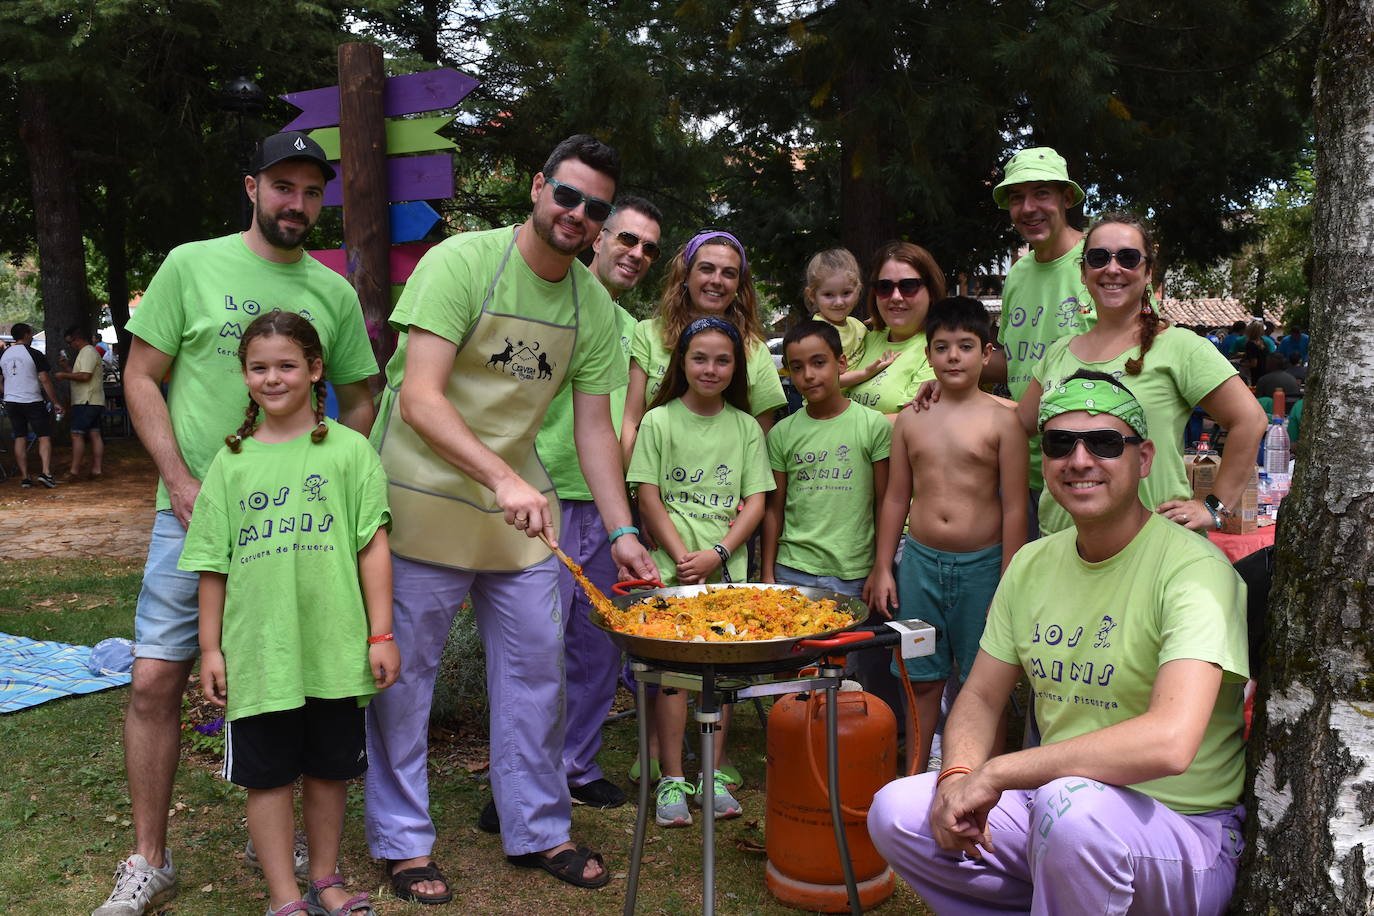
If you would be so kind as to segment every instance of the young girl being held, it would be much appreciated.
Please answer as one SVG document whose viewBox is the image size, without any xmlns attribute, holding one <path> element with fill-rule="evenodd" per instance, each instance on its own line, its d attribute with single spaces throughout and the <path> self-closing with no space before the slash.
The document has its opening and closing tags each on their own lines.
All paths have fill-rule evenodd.
<svg viewBox="0 0 1374 916">
<path fill-rule="evenodd" d="M 805 301 L 816 319 L 825 321 L 835 327 L 840 336 L 842 352 L 850 368 L 840 374 L 839 382 L 842 389 L 867 381 L 887 367 L 897 356 L 896 351 L 888 351 L 865 367 L 861 365 L 867 328 L 852 313 L 863 291 L 860 269 L 856 258 L 847 248 L 834 248 L 818 252 L 809 260 L 806 271 Z"/>
<path fill-rule="evenodd" d="M 180 569 L 199 572 L 201 681 L 208 700 L 227 709 L 225 778 L 247 789 L 247 826 L 268 884 L 268 915 L 376 916 L 367 893 L 350 896 L 336 871 L 348 781 L 366 772 L 364 706 L 369 696 L 395 683 L 401 659 L 391 635 L 391 566 L 386 531 L 389 521 L 386 474 L 364 436 L 324 418 L 324 369 L 320 339 L 309 321 L 291 312 L 273 311 L 254 320 L 243 333 L 238 352 L 250 396 L 244 423 L 214 460 L 202 484 L 179 563 Z M 310 887 L 301 900 L 293 868 L 293 783 L 303 776 L 303 821 L 309 847 Z"/>
<path fill-rule="evenodd" d="M 750 414 L 744 366 L 744 345 L 740 331 L 722 318 L 708 317 L 694 321 L 681 333 L 663 384 L 643 421 L 626 480 L 639 484 L 641 519 L 660 547 L 652 554 L 664 585 L 744 580 L 747 574 L 744 545 L 763 517 L 765 492 L 774 488 L 760 427 Z M 661 826 L 687 826 L 692 820 L 685 796 L 702 792 L 701 775 L 694 786 L 685 781 L 682 757 L 683 736 L 687 720 L 686 693 L 662 691 L 658 697 L 654 714 L 663 776 L 658 785 L 656 821 Z M 742 810 L 721 770 L 725 756 L 726 720 L 721 723 L 714 763 L 714 817 L 737 817 Z"/>
</svg>

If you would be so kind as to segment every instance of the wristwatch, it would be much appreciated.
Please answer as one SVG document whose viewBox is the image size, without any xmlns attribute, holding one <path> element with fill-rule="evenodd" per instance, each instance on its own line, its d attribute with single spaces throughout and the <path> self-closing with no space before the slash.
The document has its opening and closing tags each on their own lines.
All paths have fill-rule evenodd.
<svg viewBox="0 0 1374 916">
<path fill-rule="evenodd" d="M 1208 494 L 1203 501 L 1209 511 L 1213 514 L 1216 528 L 1221 529 L 1224 520 L 1234 516 L 1234 512 L 1230 509 L 1214 494 Z"/>
</svg>

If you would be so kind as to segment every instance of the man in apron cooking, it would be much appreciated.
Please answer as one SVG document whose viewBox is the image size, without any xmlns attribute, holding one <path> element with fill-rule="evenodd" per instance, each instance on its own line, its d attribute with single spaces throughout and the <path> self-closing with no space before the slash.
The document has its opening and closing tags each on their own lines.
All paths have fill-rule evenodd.
<svg viewBox="0 0 1374 916">
<path fill-rule="evenodd" d="M 454 236 L 424 255 L 390 319 L 401 334 L 372 438 L 389 476 L 393 525 L 395 637 L 405 661 L 399 681 L 368 709 L 367 837 L 372 855 L 388 860 L 393 891 L 403 899 L 439 904 L 452 899 L 452 887 L 431 858 L 436 832 L 428 811 L 427 728 L 436 671 L 453 616 L 469 594 L 486 655 L 490 712 L 491 782 L 509 862 L 546 871 L 576 886 L 598 887 L 610 879 L 600 855 L 570 842 L 571 801 L 561 758 L 564 739 L 564 620 L 558 594 L 558 562 L 536 535 L 559 531 L 558 500 L 533 444 L 547 408 L 561 386 L 573 385 L 574 435 L 581 467 L 610 537 L 616 566 L 630 575 L 652 577 L 655 566 L 633 532 L 607 394 L 626 383 L 615 310 L 604 288 L 574 256 L 592 242 L 609 215 L 620 168 L 618 152 L 590 136 L 576 135 L 558 144 L 531 183 L 532 214 L 523 225 Z"/>
</svg>

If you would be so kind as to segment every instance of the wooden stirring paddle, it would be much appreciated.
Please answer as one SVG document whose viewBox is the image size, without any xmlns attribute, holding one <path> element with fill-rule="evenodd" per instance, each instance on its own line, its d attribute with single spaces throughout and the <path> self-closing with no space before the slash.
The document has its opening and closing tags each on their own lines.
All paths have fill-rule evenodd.
<svg viewBox="0 0 1374 916">
<path fill-rule="evenodd" d="M 585 575 L 581 567 L 559 548 L 553 544 L 545 530 L 541 530 L 537 535 L 565 565 L 588 596 L 592 604 L 604 617 L 608 617 L 616 609 L 613 603 Z"/>
</svg>

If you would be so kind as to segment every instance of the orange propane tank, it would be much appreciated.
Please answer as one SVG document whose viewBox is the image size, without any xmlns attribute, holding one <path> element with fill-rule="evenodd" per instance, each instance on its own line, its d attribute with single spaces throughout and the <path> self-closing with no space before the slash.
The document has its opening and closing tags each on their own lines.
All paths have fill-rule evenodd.
<svg viewBox="0 0 1374 916">
<path fill-rule="evenodd" d="M 826 766 L 826 692 L 787 694 L 776 701 L 768 718 L 766 806 L 766 883 L 771 893 L 787 906 L 830 914 L 850 911 L 831 815 Z M 841 690 L 837 695 L 837 733 L 839 784 L 846 838 L 863 907 L 868 909 L 888 899 L 895 890 L 895 875 L 873 845 L 866 827 L 866 814 L 876 792 L 897 776 L 896 720 L 890 708 L 877 696 L 858 690 Z"/>
</svg>

